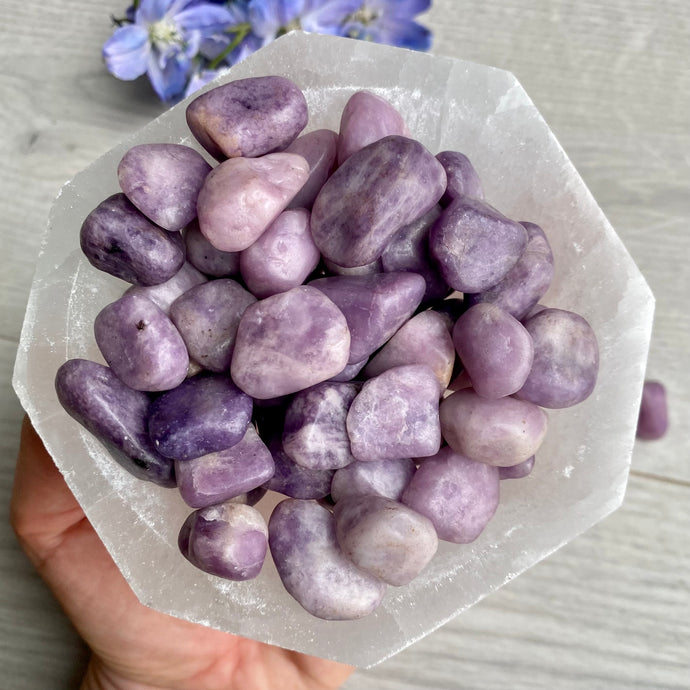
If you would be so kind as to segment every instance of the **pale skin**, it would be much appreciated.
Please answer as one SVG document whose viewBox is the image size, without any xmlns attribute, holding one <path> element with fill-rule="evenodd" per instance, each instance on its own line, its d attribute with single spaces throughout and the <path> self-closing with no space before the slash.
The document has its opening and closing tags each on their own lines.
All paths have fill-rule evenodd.
<svg viewBox="0 0 690 690">
<path fill-rule="evenodd" d="M 11 523 L 24 550 L 92 651 L 92 656 L 80 690 L 336 690 L 353 671 L 352 667 L 289 651 L 208 628 L 162 614 L 142 605 L 131 590 L 108 553 L 27 419 L 23 424 L 11 506 Z"/>
</svg>

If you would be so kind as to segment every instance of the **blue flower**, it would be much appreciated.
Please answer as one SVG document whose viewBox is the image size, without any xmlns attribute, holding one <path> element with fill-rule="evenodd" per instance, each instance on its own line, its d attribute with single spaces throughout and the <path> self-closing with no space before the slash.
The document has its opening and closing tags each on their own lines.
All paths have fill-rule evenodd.
<svg viewBox="0 0 690 690">
<path fill-rule="evenodd" d="M 124 80 L 133 80 L 147 73 L 152 86 L 161 100 L 170 101 L 180 96 L 184 91 L 193 66 L 193 58 L 197 55 L 202 41 L 222 31 L 234 20 L 228 9 L 220 5 L 196 0 L 141 0 L 134 14 L 134 22 L 118 27 L 103 47 L 103 54 L 108 70 L 117 77 Z"/>
<path fill-rule="evenodd" d="M 415 16 L 427 10 L 432 0 L 360 0 L 358 9 L 347 17 L 342 27 L 342 34 L 349 37 L 413 49 L 425 51 L 431 47 L 431 31 L 414 21 Z"/>
</svg>

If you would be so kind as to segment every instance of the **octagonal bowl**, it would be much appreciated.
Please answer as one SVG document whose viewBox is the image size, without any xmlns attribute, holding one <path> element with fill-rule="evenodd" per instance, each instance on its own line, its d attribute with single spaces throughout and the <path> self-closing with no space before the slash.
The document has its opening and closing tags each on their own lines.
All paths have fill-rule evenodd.
<svg viewBox="0 0 690 690">
<path fill-rule="evenodd" d="M 314 618 L 286 593 L 269 558 L 256 581 L 230 582 L 208 575 L 191 566 L 177 551 L 177 533 L 190 510 L 175 491 L 135 479 L 114 462 L 102 445 L 62 411 L 53 388 L 54 373 L 66 359 L 80 357 L 103 362 L 93 339 L 92 322 L 101 308 L 118 297 L 127 285 L 93 268 L 79 252 L 79 230 L 84 218 L 100 201 L 119 190 L 115 171 L 120 158 L 133 144 L 155 142 L 184 143 L 198 148 L 186 126 L 183 101 L 96 161 L 64 186 L 53 205 L 32 288 L 15 368 L 14 385 L 22 403 L 79 502 L 136 595 L 146 605 L 175 616 L 262 641 L 359 666 L 371 666 L 403 649 L 506 583 L 612 512 L 624 499 L 653 316 L 653 298 L 646 282 L 535 106 L 512 74 L 490 67 L 342 38 L 292 33 L 267 46 L 209 86 L 243 77 L 277 74 L 291 78 L 304 90 L 310 109 L 309 130 L 326 127 L 337 130 L 344 102 L 358 89 L 368 89 L 387 98 L 404 114 L 412 135 L 433 152 L 456 149 L 468 155 L 482 179 L 487 201 L 511 218 L 536 222 L 546 231 L 556 259 L 556 280 L 541 303 L 581 313 L 592 325 L 600 342 L 601 367 L 594 395 L 574 408 L 549 411 L 549 431 L 531 475 L 523 480 L 502 482 L 500 508 L 481 536 L 468 546 L 441 542 L 437 555 L 419 578 L 403 588 L 390 588 L 380 608 L 362 620 L 332 623 Z"/>
</svg>

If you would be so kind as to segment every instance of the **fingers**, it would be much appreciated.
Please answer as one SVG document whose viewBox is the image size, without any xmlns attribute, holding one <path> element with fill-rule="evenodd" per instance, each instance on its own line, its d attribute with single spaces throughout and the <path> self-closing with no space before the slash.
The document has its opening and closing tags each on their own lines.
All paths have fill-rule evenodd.
<svg viewBox="0 0 690 690">
<path fill-rule="evenodd" d="M 33 562 L 39 566 L 59 545 L 68 531 L 85 518 L 82 510 L 26 416 L 22 424 L 20 447 L 17 460 L 10 510 L 10 521 L 21 544 Z"/>
</svg>

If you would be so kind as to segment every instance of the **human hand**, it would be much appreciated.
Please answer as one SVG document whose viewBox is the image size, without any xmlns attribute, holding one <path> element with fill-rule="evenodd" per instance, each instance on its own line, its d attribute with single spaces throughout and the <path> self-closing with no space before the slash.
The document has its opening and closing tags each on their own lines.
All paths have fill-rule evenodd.
<svg viewBox="0 0 690 690">
<path fill-rule="evenodd" d="M 11 523 L 23 548 L 93 652 L 81 690 L 332 690 L 340 686 L 353 671 L 352 667 L 286 650 L 205 627 L 162 614 L 140 604 L 78 504 L 29 421 L 24 419 L 11 505 Z"/>
</svg>

